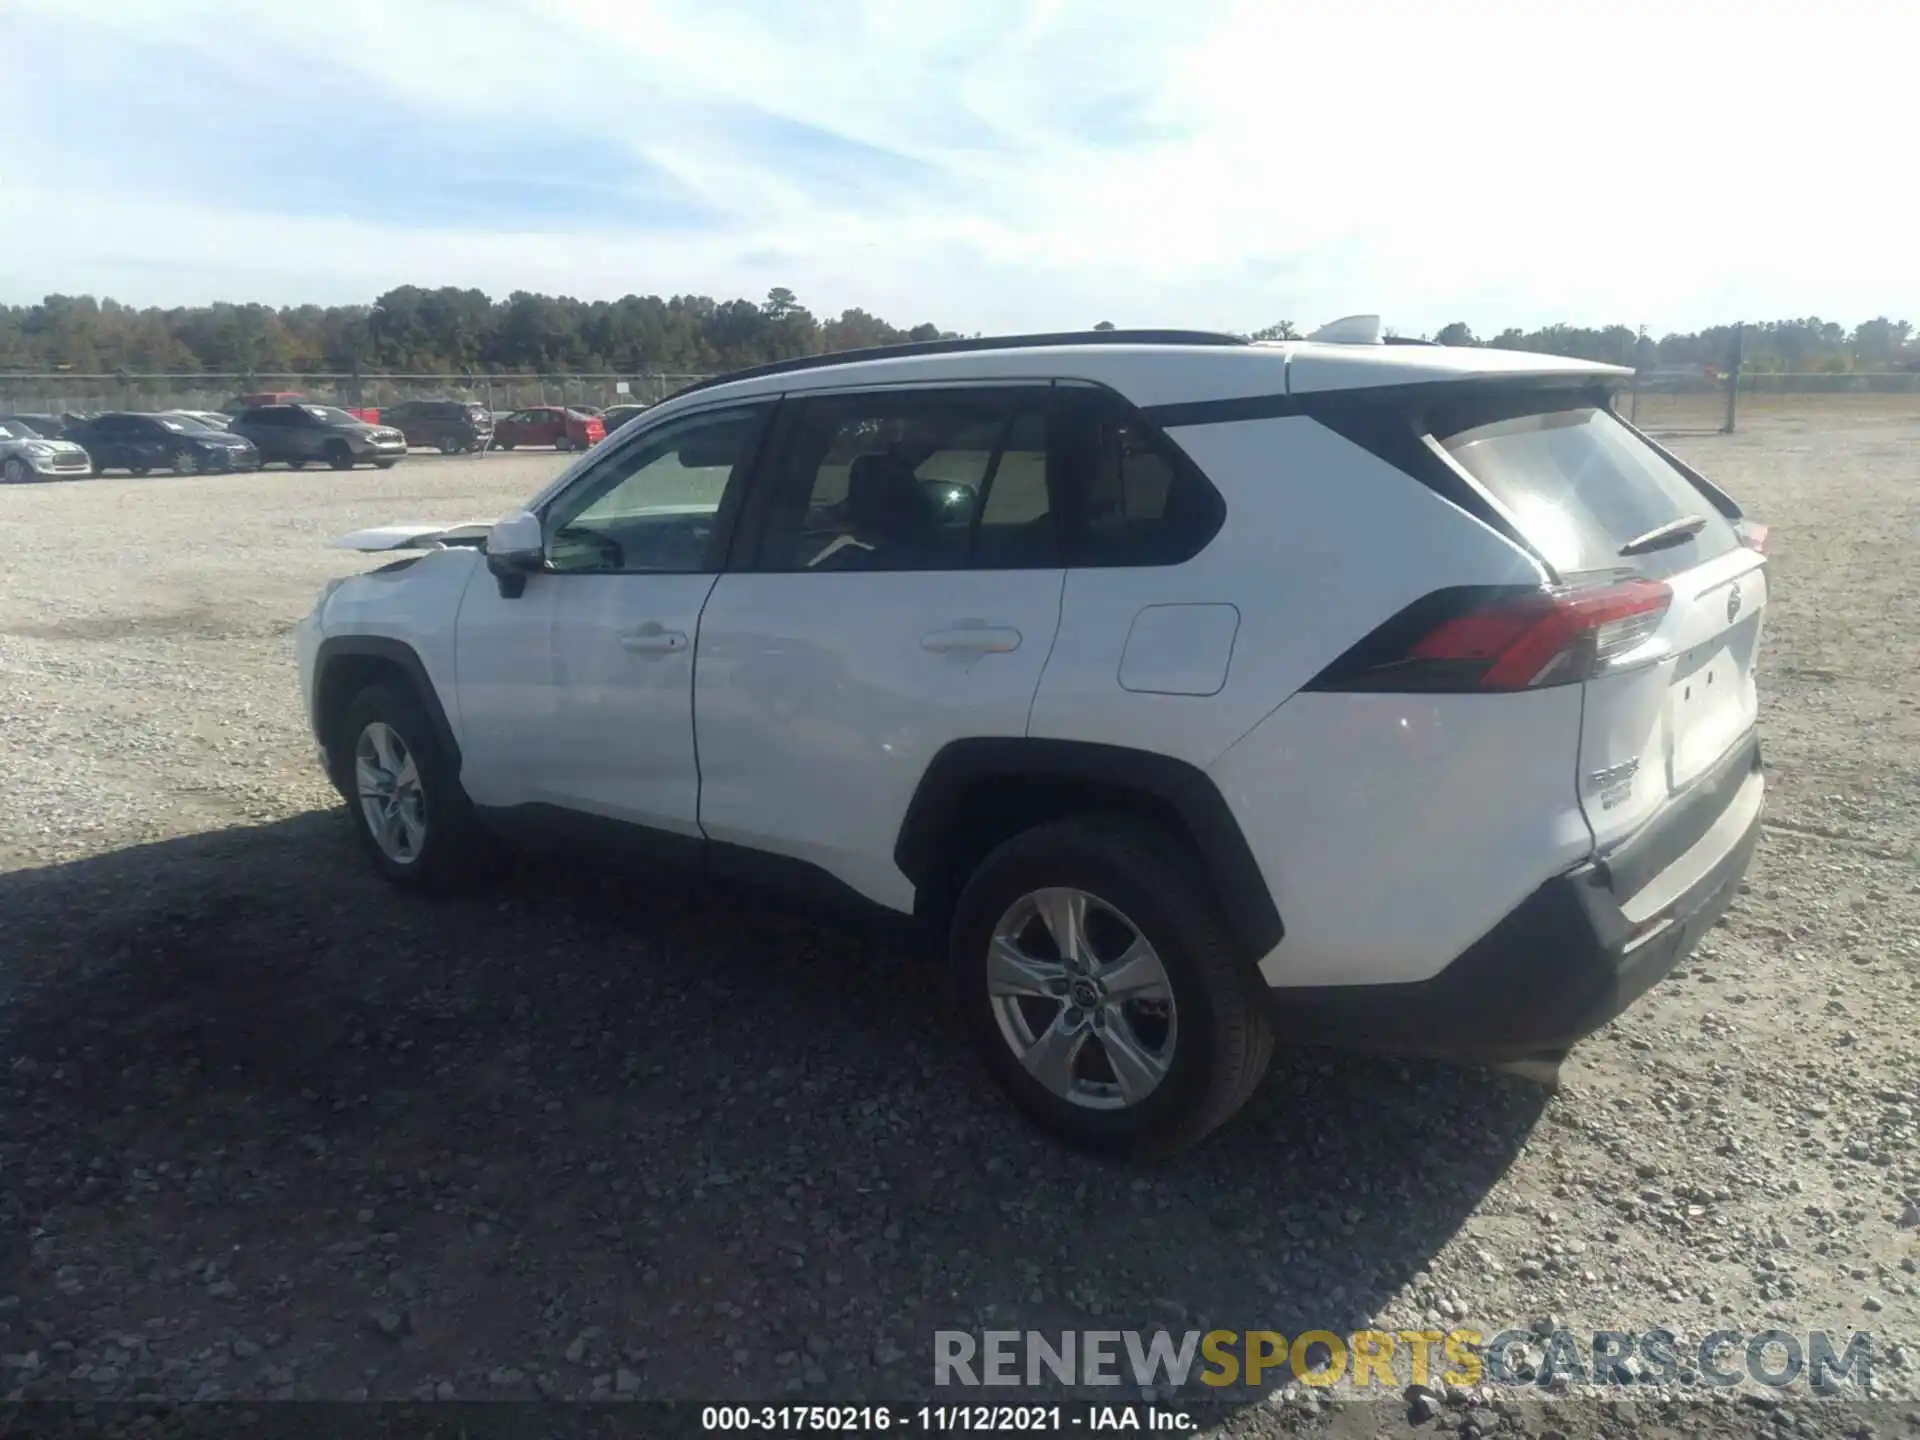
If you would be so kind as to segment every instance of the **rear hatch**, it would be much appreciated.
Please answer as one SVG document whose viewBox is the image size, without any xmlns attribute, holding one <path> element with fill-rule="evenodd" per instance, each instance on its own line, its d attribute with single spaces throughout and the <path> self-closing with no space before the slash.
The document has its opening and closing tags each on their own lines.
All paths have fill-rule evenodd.
<svg viewBox="0 0 1920 1440">
<path fill-rule="evenodd" d="M 1516 413 L 1461 414 L 1434 429 L 1440 445 L 1480 486 L 1567 588 L 1640 596 L 1599 671 L 1584 681 L 1578 780 L 1580 802 L 1602 855 L 1679 806 L 1724 808 L 1738 788 L 1722 783 L 1725 773 L 1754 743 L 1757 709 L 1754 675 L 1768 593 L 1765 559 L 1731 502 L 1689 475 L 1604 407 L 1584 399 L 1542 396 Z M 1699 814 L 1685 828 L 1698 832 L 1715 817 Z"/>
</svg>

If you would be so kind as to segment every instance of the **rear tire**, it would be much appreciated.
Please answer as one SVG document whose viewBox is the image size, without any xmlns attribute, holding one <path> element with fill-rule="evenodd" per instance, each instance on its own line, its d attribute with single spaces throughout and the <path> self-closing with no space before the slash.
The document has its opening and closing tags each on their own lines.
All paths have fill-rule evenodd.
<svg viewBox="0 0 1920 1440">
<path fill-rule="evenodd" d="M 563 436 L 554 441 L 554 447 L 557 452 L 566 452 L 572 449 L 572 443 L 569 437 Z"/>
<path fill-rule="evenodd" d="M 380 682 L 361 690 L 340 715 L 329 757 L 336 784 L 346 798 L 354 827 L 376 870 L 391 883 L 408 890 L 445 894 L 480 879 L 489 847 L 450 756 L 415 692 L 401 683 Z"/>
<path fill-rule="evenodd" d="M 134 466 L 129 468 L 128 473 L 135 477 L 145 477 L 151 473 L 151 467 L 145 466 Z"/>
<path fill-rule="evenodd" d="M 1076 1147 L 1133 1158 L 1163 1157 L 1198 1141 L 1231 1117 L 1254 1092 L 1270 1061 L 1274 1042 L 1258 972 L 1236 943 L 1194 855 L 1167 832 L 1124 816 L 1086 816 L 1040 826 L 1002 844 L 973 872 L 958 902 L 950 931 L 950 969 L 962 1015 L 989 1069 L 1017 1106 L 1039 1125 Z M 1056 922 L 1078 933 L 1079 960 L 1067 964 L 1053 937 Z M 1059 1066 L 1048 1064 L 1048 1050 L 1072 1057 Z"/>
<path fill-rule="evenodd" d="M 511 451 L 514 447 L 514 443 L 510 441 L 495 439 L 491 448 L 502 451 Z"/>
<path fill-rule="evenodd" d="M 306 461 L 302 459 L 290 459 L 285 462 L 289 470 L 297 471 L 304 468 Z"/>
<path fill-rule="evenodd" d="M 372 463 L 377 470 L 390 470 L 399 462 L 398 458 L 377 459 Z"/>
<path fill-rule="evenodd" d="M 336 440 L 328 444 L 325 453 L 326 462 L 337 471 L 351 470 L 355 462 L 352 452 L 345 442 Z"/>
</svg>

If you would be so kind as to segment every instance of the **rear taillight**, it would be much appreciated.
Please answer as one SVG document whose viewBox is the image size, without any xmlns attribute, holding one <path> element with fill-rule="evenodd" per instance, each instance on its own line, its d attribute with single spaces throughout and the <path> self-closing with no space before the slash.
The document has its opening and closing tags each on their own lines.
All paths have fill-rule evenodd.
<svg viewBox="0 0 1920 1440">
<path fill-rule="evenodd" d="M 1671 590 L 1662 582 L 1638 579 L 1596 587 L 1557 589 L 1462 589 L 1437 592 L 1407 608 L 1337 660 L 1310 685 L 1309 689 L 1421 692 L 1513 691 L 1585 681 L 1643 644 L 1655 631 L 1671 603 Z"/>
<path fill-rule="evenodd" d="M 1740 544 L 1762 555 L 1767 553 L 1768 541 L 1770 530 L 1768 526 L 1742 520 L 1735 524 L 1736 535 Z"/>
</svg>

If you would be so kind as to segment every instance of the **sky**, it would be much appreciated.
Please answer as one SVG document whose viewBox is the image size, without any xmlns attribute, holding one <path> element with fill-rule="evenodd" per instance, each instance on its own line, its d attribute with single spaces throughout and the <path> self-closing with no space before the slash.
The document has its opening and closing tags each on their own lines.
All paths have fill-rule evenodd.
<svg viewBox="0 0 1920 1440">
<path fill-rule="evenodd" d="M 1881 313 L 1920 320 L 1919 7 L 1913 0 L 1331 0 L 326 0 L 0 0 L 0 302 L 86 292 L 137 304 L 364 302 L 400 283 L 534 290 L 592 299 L 646 293 L 760 297 L 782 285 L 820 316 L 857 306 L 894 322 L 993 333 L 1117 323 L 1238 329 L 1372 311 L 1409 335 L 1463 319 L 1484 335 L 1509 325 L 1628 323 L 1664 331 L 1813 313 L 1850 323 Z"/>
</svg>

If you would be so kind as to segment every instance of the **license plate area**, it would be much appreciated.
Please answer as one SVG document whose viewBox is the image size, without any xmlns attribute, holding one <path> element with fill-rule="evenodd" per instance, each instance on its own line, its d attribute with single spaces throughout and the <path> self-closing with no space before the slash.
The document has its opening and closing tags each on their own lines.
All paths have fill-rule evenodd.
<svg viewBox="0 0 1920 1440">
<path fill-rule="evenodd" d="M 1681 790 L 1702 774 L 1753 728 L 1758 713 L 1753 678 L 1761 615 L 1757 609 L 1717 636 L 1678 655 L 1668 692 L 1665 725 L 1670 738 L 1669 781 L 1671 790 Z"/>
</svg>

